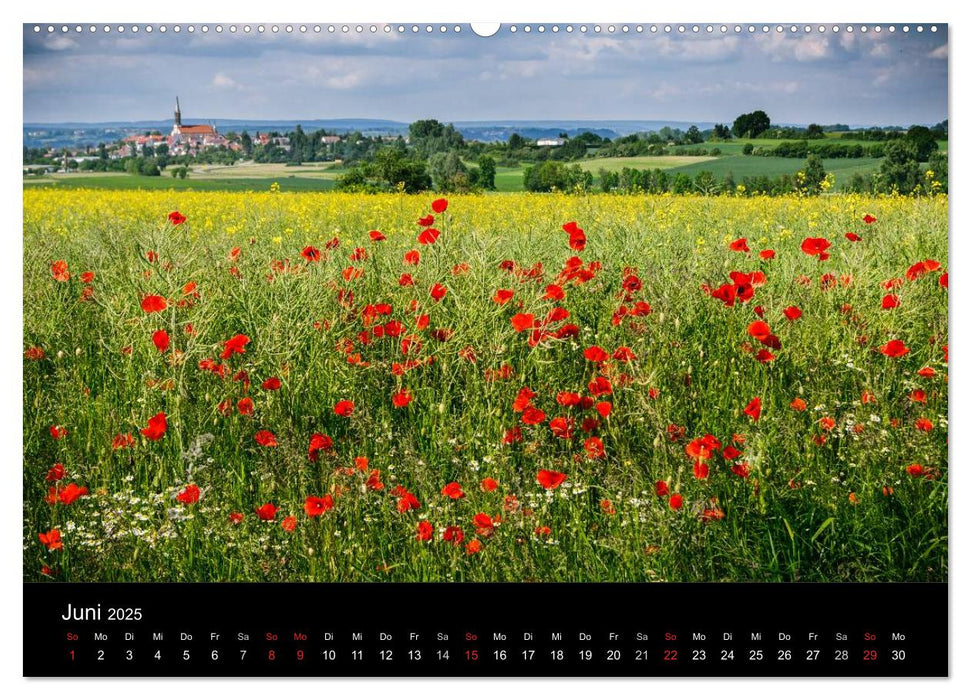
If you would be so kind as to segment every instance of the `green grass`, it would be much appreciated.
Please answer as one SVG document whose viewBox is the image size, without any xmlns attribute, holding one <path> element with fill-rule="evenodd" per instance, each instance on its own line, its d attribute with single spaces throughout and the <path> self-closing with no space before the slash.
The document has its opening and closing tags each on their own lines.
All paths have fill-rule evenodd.
<svg viewBox="0 0 971 700">
<path fill-rule="evenodd" d="M 673 174 L 684 173 L 693 176 L 702 171 L 708 171 L 720 178 L 724 178 L 731 173 L 736 181 L 740 183 L 743 177 L 758 176 L 776 177 L 786 174 L 792 175 L 805 168 L 805 159 L 737 155 L 727 156 L 697 164 L 673 168 L 669 172 Z M 823 159 L 823 165 L 825 170 L 834 174 L 838 186 L 846 184 L 855 172 L 865 174 L 878 170 L 881 159 Z"/>
<path fill-rule="evenodd" d="M 854 196 L 760 198 L 520 195 L 454 197 L 435 223 L 442 236 L 432 245 L 419 245 L 417 219 L 429 212 L 430 197 L 298 193 L 128 192 L 54 189 L 24 191 L 24 344 L 25 356 L 23 370 L 24 578 L 84 581 L 941 581 L 947 578 L 947 295 L 934 272 L 899 287 L 900 308 L 882 310 L 883 283 L 925 259 L 947 263 L 947 199 L 865 198 Z M 732 270 L 765 271 L 751 301 L 727 307 L 701 289 L 726 283 Z M 510 321 L 518 312 L 544 319 L 556 305 L 569 314 L 546 327 L 550 333 L 575 323 L 575 334 L 531 340 Z M 711 454 L 708 478 L 697 478 L 686 446 L 709 433 L 739 455 Z M 780 342 L 765 365 L 752 355 L 760 345 L 748 332 L 758 306 Z M 561 406 L 560 391 L 592 396 L 597 378 L 610 378 L 611 390 L 596 397 L 601 409 Z M 806 234 L 830 239 L 830 258 L 823 263 L 799 250 Z M 634 359 L 595 362 L 584 355 L 590 347 L 630 350 Z M 44 500 L 71 482 L 90 492 L 69 505 Z M 587 247 L 572 250 L 561 226 L 571 220 L 586 228 Z M 303 511 L 307 496 L 333 496 L 334 509 L 312 518 Z M 563 278 L 566 261 L 577 254 L 590 278 L 581 283 Z M 162 411 L 169 429 L 155 442 L 139 432 Z M 333 437 L 333 451 L 308 458 L 313 433 Z M 557 437 L 549 424 L 555 416 L 575 420 L 572 437 Z M 893 337 L 906 343 L 908 354 L 891 360 L 879 349 Z M 169 299 L 164 311 L 147 314 L 139 304 L 150 293 Z M 548 491 L 537 481 L 541 469 L 564 474 L 565 482 Z M 37 536 L 56 528 L 64 549 L 47 551 Z M 657 481 L 684 498 L 680 510 L 655 493 Z M 198 503 L 182 504 L 175 498 L 191 483 L 202 489 Z M 250 339 L 243 353 L 229 353 L 225 342 L 239 333 Z M 616 316 L 637 301 L 651 304 L 649 315 Z M 259 520 L 254 509 L 268 502 L 280 508 L 271 521 Z M 391 318 L 404 324 L 403 335 L 376 334 Z M 752 253 L 730 252 L 727 243 L 746 236 Z M 57 282 L 50 266 L 62 259 L 71 279 Z M 263 429 L 275 434 L 277 446 L 261 446 L 254 438 Z M 404 265 L 403 254 L 414 247 L 422 252 L 420 265 Z M 391 397 L 406 388 L 414 401 L 396 409 Z M 461 545 L 442 539 L 449 526 L 463 529 Z M 513 404 L 525 386 L 535 393 L 528 408 Z M 758 420 L 743 412 L 754 396 L 762 400 Z M 356 403 L 349 418 L 334 413 L 341 399 Z M 55 462 L 66 471 L 59 483 L 44 479 Z M 457 481 L 465 497 L 453 500 L 441 491 Z M 497 288 L 515 292 L 506 306 L 493 301 Z M 152 337 L 165 330 L 172 344 L 160 352 Z M 431 524 L 431 541 L 415 539 L 421 521 Z M 564 300 L 545 299 L 553 282 L 563 286 Z M 934 478 L 908 476 L 911 464 L 921 464 Z M 316 263 L 300 257 L 306 245 L 322 251 Z M 176 228 L 166 222 L 175 208 L 188 218 Z M 118 434 L 133 436 L 131 447 L 112 449 Z M 794 304 L 804 313 L 790 322 L 781 311 Z M 367 308 L 389 303 L 390 314 L 374 317 Z M 268 376 L 281 378 L 279 391 L 261 388 Z M 763 262 L 755 252 L 774 248 L 776 259 Z M 842 237 L 848 229 L 864 236 L 856 245 Z M 914 428 L 919 417 L 931 421 L 930 433 Z M 64 426 L 67 435 L 54 440 L 50 426 Z M 383 231 L 388 240 L 371 242 L 371 229 Z M 252 414 L 238 409 L 245 397 L 253 400 Z M 487 477 L 499 483 L 493 492 L 479 485 Z M 515 427 L 523 438 L 504 444 Z M 434 284 L 448 292 L 437 303 Z M 798 396 L 807 410 L 789 407 Z"/>
<path fill-rule="evenodd" d="M 36 180 L 24 179 L 24 189 L 44 188 L 75 189 L 138 190 L 213 191 L 241 192 L 250 191 L 259 192 L 268 191 L 273 183 L 277 183 L 282 191 L 327 191 L 334 188 L 334 179 L 319 177 L 282 177 L 260 178 L 226 177 L 190 177 L 184 180 L 165 176 L 156 177 L 125 175 L 76 175 L 78 176 L 44 177 Z"/>
</svg>

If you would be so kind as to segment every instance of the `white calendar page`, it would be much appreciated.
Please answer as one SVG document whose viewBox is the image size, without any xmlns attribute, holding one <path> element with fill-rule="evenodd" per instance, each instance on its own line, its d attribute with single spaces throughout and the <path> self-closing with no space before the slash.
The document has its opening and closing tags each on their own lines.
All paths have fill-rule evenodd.
<svg viewBox="0 0 971 700">
<path fill-rule="evenodd" d="M 30 22 L 22 24 L 22 319 L 22 583 L 67 593 L 76 584 L 214 584 L 309 585 L 406 585 L 497 584 L 663 586 L 714 584 L 820 585 L 879 584 L 944 586 L 949 579 L 949 100 L 948 22 L 800 22 L 450 21 L 402 22 Z M 871 649 L 863 627 L 846 660 L 871 661 L 887 674 L 916 660 L 889 626 Z M 111 614 L 137 627 L 140 605 L 58 600 L 61 620 L 86 624 Z M 640 648 L 645 663 L 669 654 L 707 664 L 728 648 L 665 646 Z M 838 657 L 844 647 L 835 641 L 766 649 L 774 668 L 785 668 L 786 651 Z M 364 650 L 391 665 L 419 647 L 402 647 Z M 615 661 L 633 664 L 639 653 L 632 628 Z M 478 675 L 503 675 L 498 644 L 476 650 L 496 664 Z M 611 661 L 610 631 L 586 661 Z M 562 651 L 572 673 L 584 659 L 582 645 Z M 434 675 L 430 647 L 409 659 Z M 260 647 L 246 653 L 281 657 L 303 651 Z"/>
</svg>

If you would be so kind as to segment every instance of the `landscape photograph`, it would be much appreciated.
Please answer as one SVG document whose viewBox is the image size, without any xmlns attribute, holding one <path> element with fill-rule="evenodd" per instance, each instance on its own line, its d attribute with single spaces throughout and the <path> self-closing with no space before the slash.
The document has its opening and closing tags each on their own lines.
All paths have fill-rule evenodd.
<svg viewBox="0 0 971 700">
<path fill-rule="evenodd" d="M 32 582 L 943 582 L 948 579 L 948 28 L 942 25 L 505 25 L 486 38 L 467 25 L 139 25 L 137 33 L 92 25 L 23 26 L 23 577 Z"/>
</svg>

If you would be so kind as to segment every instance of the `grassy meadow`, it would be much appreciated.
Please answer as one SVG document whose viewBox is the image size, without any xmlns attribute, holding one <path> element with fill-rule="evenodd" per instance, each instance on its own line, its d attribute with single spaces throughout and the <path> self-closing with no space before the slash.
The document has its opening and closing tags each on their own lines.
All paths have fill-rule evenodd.
<svg viewBox="0 0 971 700">
<path fill-rule="evenodd" d="M 948 197 L 732 197 L 503 194 L 449 197 L 285 192 L 118 191 L 54 187 L 24 188 L 23 564 L 25 580 L 110 581 L 943 581 L 947 574 Z"/>
</svg>

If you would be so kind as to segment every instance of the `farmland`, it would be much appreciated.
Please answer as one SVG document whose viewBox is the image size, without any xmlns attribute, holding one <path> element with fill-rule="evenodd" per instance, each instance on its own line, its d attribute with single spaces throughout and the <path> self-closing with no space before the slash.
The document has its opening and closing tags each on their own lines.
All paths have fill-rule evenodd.
<svg viewBox="0 0 971 700">
<path fill-rule="evenodd" d="M 947 197 L 737 197 L 495 194 L 448 197 L 288 192 L 282 179 L 279 192 L 126 191 L 33 186 L 24 190 L 23 553 L 26 580 L 147 581 L 943 581 L 948 576 Z M 221 181 L 266 182 L 265 172 Z M 322 173 L 301 172 L 294 181 L 324 180 Z"/>
</svg>

